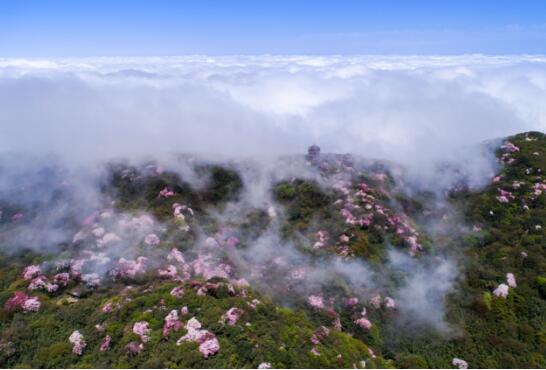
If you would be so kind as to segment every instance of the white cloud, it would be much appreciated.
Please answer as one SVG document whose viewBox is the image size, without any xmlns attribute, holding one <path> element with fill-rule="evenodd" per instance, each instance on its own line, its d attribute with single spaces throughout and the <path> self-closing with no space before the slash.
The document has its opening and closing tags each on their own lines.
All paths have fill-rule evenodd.
<svg viewBox="0 0 546 370">
<path fill-rule="evenodd" d="M 93 159 L 114 156 L 156 155 L 171 151 L 250 155 L 302 152 L 314 141 L 326 151 L 350 152 L 395 160 L 415 168 L 418 173 L 432 169 L 435 161 L 461 158 L 461 147 L 469 147 L 481 141 L 526 130 L 544 130 L 546 123 L 546 56 L 494 56 L 447 56 L 281 56 L 213 57 L 203 56 L 136 58 L 103 58 L 39 60 L 0 59 L 0 151 L 56 152 L 71 160 Z M 477 166 L 476 172 L 484 171 L 485 167 Z"/>
</svg>

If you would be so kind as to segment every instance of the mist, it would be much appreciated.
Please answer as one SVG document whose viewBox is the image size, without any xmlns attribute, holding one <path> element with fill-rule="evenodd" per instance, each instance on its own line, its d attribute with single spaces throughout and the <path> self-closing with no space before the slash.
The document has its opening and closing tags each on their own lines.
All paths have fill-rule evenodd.
<svg viewBox="0 0 546 370">
<path fill-rule="evenodd" d="M 151 158 L 167 170 L 176 173 L 196 190 L 206 186 L 207 180 L 193 171 L 195 162 L 232 164 L 245 185 L 239 199 L 220 209 L 206 209 L 207 215 L 220 225 L 233 224 L 247 211 L 257 208 L 267 210 L 272 224 L 243 250 L 214 252 L 205 242 L 211 236 L 204 230 L 196 229 L 198 241 L 190 253 L 212 253 L 211 258 L 228 259 L 239 275 L 273 297 L 282 297 L 287 286 L 299 295 L 319 294 L 322 287 L 342 278 L 351 291 L 367 302 L 374 294 L 391 295 L 397 300 L 402 324 L 428 325 L 446 334 L 453 330 L 445 320 L 445 297 L 456 288 L 459 267 L 449 255 L 419 259 L 389 249 L 385 271 L 379 271 L 364 261 L 349 261 L 336 257 L 312 260 L 296 244 L 313 245 L 303 234 L 298 243 L 279 238 L 279 222 L 284 216 L 282 206 L 274 202 L 271 192 L 273 183 L 298 177 L 314 181 L 321 187 L 332 187 L 337 179 L 326 179 L 293 154 L 303 154 L 310 144 L 319 144 L 325 153 L 353 153 L 356 162 L 381 158 L 396 175 L 398 190 L 409 192 L 431 190 L 440 195 L 463 179 L 473 189 L 488 184 L 498 167 L 489 142 L 517 132 L 546 129 L 546 58 L 526 56 L 502 57 L 469 56 L 451 57 L 318 57 L 244 56 L 232 57 L 99 58 L 43 60 L 0 59 L 0 197 L 5 211 L 13 203 L 30 211 L 24 215 L 29 221 L 3 230 L 2 252 L 14 253 L 22 246 L 43 254 L 57 252 L 59 244 L 70 244 L 85 218 L 94 213 L 109 214 L 116 204 L 99 189 L 106 176 L 105 164 L 121 160 L 135 165 Z M 122 237 L 102 256 L 93 255 L 90 269 L 105 279 L 120 257 L 135 259 L 147 249 L 138 244 L 151 231 L 163 238 L 164 226 L 157 221 L 138 232 L 118 228 L 136 215 L 113 214 L 95 222 Z M 393 270 L 404 274 L 395 287 L 380 281 Z M 150 252 L 148 266 L 160 267 L 165 259 Z M 447 229 L 435 223 L 429 227 L 431 237 Z M 305 278 L 292 279 L 294 269 L 303 270 Z M 179 161 L 178 154 L 192 155 Z M 438 208 L 448 206 L 438 199 Z"/>
</svg>

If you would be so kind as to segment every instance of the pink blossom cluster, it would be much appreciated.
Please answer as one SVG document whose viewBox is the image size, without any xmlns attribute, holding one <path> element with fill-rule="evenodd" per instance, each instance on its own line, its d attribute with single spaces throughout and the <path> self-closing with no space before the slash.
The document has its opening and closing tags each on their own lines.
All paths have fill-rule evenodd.
<svg viewBox="0 0 546 370">
<path fill-rule="evenodd" d="M 516 279 L 513 273 L 507 273 L 506 275 L 506 279 L 508 286 L 512 288 L 516 288 L 517 286 Z"/>
<path fill-rule="evenodd" d="M 222 316 L 221 321 L 226 323 L 231 326 L 235 325 L 240 318 L 244 313 L 245 312 L 241 309 L 234 307 L 232 307 Z"/>
<path fill-rule="evenodd" d="M 121 305 L 118 303 L 107 302 L 101 307 L 101 311 L 104 313 L 109 313 L 113 311 L 121 308 Z"/>
<path fill-rule="evenodd" d="M 328 240 L 329 239 L 328 234 L 325 230 L 319 230 L 315 235 L 317 239 L 317 240 L 313 246 L 314 249 L 320 249 L 326 247 L 326 244 Z"/>
<path fill-rule="evenodd" d="M 172 310 L 165 318 L 165 322 L 163 328 L 163 336 L 165 337 L 169 336 L 170 332 L 174 331 L 178 331 L 181 327 L 182 325 L 179 319 L 179 316 L 177 310 Z"/>
<path fill-rule="evenodd" d="M 26 280 L 30 280 L 42 274 L 42 272 L 40 266 L 36 265 L 28 265 L 23 271 L 23 278 Z"/>
<path fill-rule="evenodd" d="M 509 291 L 509 286 L 503 283 L 502 283 L 498 285 L 498 286 L 493 292 L 493 294 L 497 297 L 507 298 Z"/>
<path fill-rule="evenodd" d="M 140 322 L 136 322 L 133 326 L 133 333 L 134 333 L 139 336 L 142 342 L 144 343 L 148 342 L 150 338 L 149 336 L 151 331 L 149 327 L 149 323 L 145 321 L 138 321 Z"/>
<path fill-rule="evenodd" d="M 537 197 L 541 195 L 544 192 L 546 192 L 546 183 L 542 182 L 538 182 L 533 185 L 533 195 Z"/>
<path fill-rule="evenodd" d="M 502 146 L 501 144 L 501 149 L 507 152 L 513 153 L 515 152 L 519 152 L 520 149 L 512 143 L 508 141 L 506 141 Z"/>
<path fill-rule="evenodd" d="M 139 354 L 143 349 L 144 347 L 143 343 L 140 343 L 133 341 L 127 344 L 124 349 L 127 354 L 131 356 L 135 356 Z"/>
<path fill-rule="evenodd" d="M 182 253 L 178 249 L 174 248 L 168 253 L 167 260 L 176 264 L 177 269 L 176 270 L 176 274 L 179 274 L 181 278 L 185 280 L 191 278 L 192 267 L 190 264 L 186 263 L 185 259 Z M 174 270 L 169 270 L 163 272 L 168 274 L 173 275 Z"/>
<path fill-rule="evenodd" d="M 263 362 L 258 365 L 257 369 L 271 369 L 272 367 L 271 363 L 267 362 Z"/>
<path fill-rule="evenodd" d="M 378 202 L 371 189 L 366 183 L 360 183 L 357 191 L 353 193 L 350 188 L 350 182 L 345 182 L 339 181 L 333 186 L 344 194 L 344 199 L 340 199 L 335 203 L 343 205 L 340 211 L 341 215 L 349 225 L 357 225 L 363 227 L 370 227 L 373 223 L 382 219 L 386 219 L 386 224 L 382 226 L 383 230 L 391 230 L 401 237 L 410 248 L 410 253 L 413 255 L 422 250 L 422 246 L 418 241 L 419 234 L 415 228 L 409 224 L 408 218 L 405 214 L 399 215 L 394 214 L 391 210 Z M 347 255 L 349 250 L 346 244 L 351 238 L 345 233 L 340 236 L 339 242 L 338 253 L 342 255 Z M 387 194 L 385 190 L 381 189 L 381 192 Z"/>
<path fill-rule="evenodd" d="M 81 277 L 82 282 L 83 282 L 89 287 L 96 287 L 100 285 L 101 281 L 101 280 L 100 276 L 96 273 L 91 273 L 87 274 L 82 274 Z"/>
<path fill-rule="evenodd" d="M 510 192 L 499 188 L 498 190 L 500 194 L 500 195 L 496 197 L 497 200 L 502 203 L 507 203 L 511 200 L 514 199 L 514 195 Z"/>
<path fill-rule="evenodd" d="M 160 244 L 160 238 L 154 233 L 153 233 L 146 235 L 146 236 L 144 240 L 145 244 L 149 245 L 150 246 L 156 246 Z"/>
<path fill-rule="evenodd" d="M 165 269 L 159 269 L 158 272 L 159 276 L 163 278 L 173 279 L 173 280 L 177 278 L 178 274 L 178 270 L 177 270 L 176 266 L 172 265 L 168 265 Z"/>
<path fill-rule="evenodd" d="M 173 215 L 176 223 L 180 225 L 181 228 L 185 231 L 189 231 L 190 227 L 189 226 L 186 222 L 186 217 L 183 212 L 184 210 L 186 213 L 186 215 L 191 215 L 192 217 L 194 213 L 192 209 L 192 208 L 187 207 L 186 205 L 182 205 L 178 203 L 174 203 L 172 206 L 173 211 Z"/>
<path fill-rule="evenodd" d="M 49 282 L 47 277 L 45 275 L 41 275 L 37 277 L 33 279 L 32 279 L 28 287 L 29 290 L 36 290 L 41 289 L 45 290 L 50 293 L 52 293 L 58 290 L 59 286 L 57 284 L 53 284 Z"/>
<path fill-rule="evenodd" d="M 73 345 L 72 352 L 73 353 L 77 355 L 82 355 L 84 350 L 86 346 L 86 343 L 82 334 L 77 330 L 76 329 L 69 337 L 69 342 Z"/>
<path fill-rule="evenodd" d="M 53 282 L 59 286 L 66 287 L 68 284 L 70 277 L 69 273 L 63 272 L 61 273 L 56 273 L 58 274 L 54 275 Z"/>
<path fill-rule="evenodd" d="M 231 267 L 229 265 L 222 263 L 217 264 L 212 261 L 212 256 L 207 254 L 199 254 L 197 258 L 191 264 L 195 274 L 198 276 L 201 276 L 207 280 L 213 277 L 218 277 L 228 279 L 230 278 L 231 271 Z"/>
<path fill-rule="evenodd" d="M 110 348 L 111 339 L 112 339 L 110 335 L 106 335 L 101 342 L 99 350 L 102 352 L 108 351 Z"/>
<path fill-rule="evenodd" d="M 323 340 L 328 337 L 330 333 L 330 329 L 324 326 L 322 326 L 316 330 L 315 331 L 312 336 L 310 340 L 313 345 L 313 348 L 311 349 L 311 353 L 316 356 L 320 356 L 320 352 L 316 346 L 317 346 L 322 343 Z"/>
<path fill-rule="evenodd" d="M 164 187 L 159 193 L 158 197 L 161 197 L 168 198 L 176 196 L 176 193 L 167 187 Z"/>
<path fill-rule="evenodd" d="M 199 350 L 206 359 L 211 355 L 213 355 L 218 352 L 220 348 L 219 343 L 215 335 L 211 331 L 201 329 L 201 323 L 194 317 L 188 321 L 185 327 L 188 333 L 183 336 L 177 341 L 177 345 L 180 345 L 182 342 L 187 341 L 195 342 L 199 344 Z"/>
<path fill-rule="evenodd" d="M 465 361 L 461 359 L 457 358 L 453 358 L 452 363 L 452 365 L 457 367 L 459 369 L 468 369 L 468 363 Z"/>
<path fill-rule="evenodd" d="M 170 292 L 170 295 L 176 298 L 180 298 L 183 297 L 184 293 L 184 288 L 181 286 L 173 288 Z"/>
<path fill-rule="evenodd" d="M 365 308 L 364 307 L 361 313 L 359 318 L 355 320 L 355 323 L 363 329 L 368 330 L 373 326 L 371 322 L 367 319 L 367 312 Z"/>
<path fill-rule="evenodd" d="M 122 239 L 116 234 L 112 232 L 110 232 L 105 234 L 100 238 L 96 240 L 97 247 L 101 248 L 115 244 L 121 242 Z"/>
<path fill-rule="evenodd" d="M 324 309 L 325 307 L 324 300 L 323 296 L 319 295 L 310 295 L 307 300 L 309 304 L 310 305 L 315 308 L 320 309 Z"/>
<path fill-rule="evenodd" d="M 146 269 L 146 265 L 147 257 L 140 256 L 135 260 L 127 260 L 123 258 L 119 259 L 117 267 L 111 271 L 111 275 L 115 277 L 126 278 L 130 278 L 130 279 L 134 278 L 138 275 L 145 273 Z"/>
<path fill-rule="evenodd" d="M 9 311 L 15 310 L 17 308 L 21 308 L 25 312 L 35 312 L 39 310 L 41 305 L 38 297 L 30 297 L 22 292 L 14 292 L 14 294 L 8 299 L 4 305 L 4 308 Z"/>
</svg>

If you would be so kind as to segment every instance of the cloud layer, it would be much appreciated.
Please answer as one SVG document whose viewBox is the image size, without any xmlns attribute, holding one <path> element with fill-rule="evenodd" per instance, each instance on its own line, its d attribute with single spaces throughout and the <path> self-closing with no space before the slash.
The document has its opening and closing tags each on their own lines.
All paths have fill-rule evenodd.
<svg viewBox="0 0 546 370">
<path fill-rule="evenodd" d="M 75 162 L 113 157 L 157 156 L 170 152 L 187 152 L 241 156 L 264 156 L 303 152 L 310 143 L 317 143 L 327 152 L 348 152 L 398 161 L 414 170 L 415 178 L 434 171 L 438 162 L 454 160 L 465 165 L 478 176 L 490 168 L 490 161 L 471 149 L 482 141 L 528 130 L 545 130 L 546 124 L 546 56 L 504 56 L 490 57 L 474 55 L 446 57 L 423 56 L 405 57 L 369 56 L 292 56 L 109 58 L 42 60 L 0 59 L 0 151 L 31 152 L 35 154 L 54 152 L 64 159 Z"/>
</svg>

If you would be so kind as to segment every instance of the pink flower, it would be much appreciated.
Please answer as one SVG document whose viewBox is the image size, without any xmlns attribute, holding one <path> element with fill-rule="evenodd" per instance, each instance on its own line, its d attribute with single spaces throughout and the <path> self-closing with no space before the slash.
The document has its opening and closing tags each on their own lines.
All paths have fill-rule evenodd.
<svg viewBox="0 0 546 370">
<path fill-rule="evenodd" d="M 101 248 L 106 246 L 120 242 L 122 240 L 119 236 L 114 233 L 107 233 L 101 238 L 97 240 L 97 247 Z"/>
<path fill-rule="evenodd" d="M 27 299 L 29 298 L 28 295 L 23 292 L 14 292 L 14 294 L 8 299 L 4 305 L 4 307 L 7 311 L 11 311 L 22 306 Z"/>
<path fill-rule="evenodd" d="M 166 270 L 161 270 L 163 269 L 158 270 L 158 272 L 161 277 L 173 279 L 176 277 L 178 272 L 176 267 L 173 265 L 168 265 Z"/>
<path fill-rule="evenodd" d="M 362 328 L 366 330 L 369 330 L 372 326 L 372 324 L 368 319 L 364 318 L 359 318 L 354 322 Z"/>
<path fill-rule="evenodd" d="M 208 356 L 216 354 L 218 352 L 220 348 L 219 343 L 216 337 L 214 337 L 204 341 L 204 342 L 199 345 L 199 350 L 203 355 L 206 359 Z"/>
<path fill-rule="evenodd" d="M 512 143 L 508 141 L 507 141 L 501 146 L 501 150 L 502 149 L 508 152 L 518 152 L 520 149 Z"/>
<path fill-rule="evenodd" d="M 452 365 L 456 366 L 460 369 L 468 369 L 468 364 L 467 362 L 463 360 L 458 358 L 454 358 L 452 361 Z"/>
<path fill-rule="evenodd" d="M 26 267 L 23 272 L 23 278 L 26 280 L 30 280 L 36 277 L 41 274 L 41 268 L 37 265 L 30 265 Z"/>
<path fill-rule="evenodd" d="M 148 342 L 150 338 L 149 335 L 151 331 L 149 328 L 149 323 L 145 321 L 139 321 L 134 324 L 133 329 L 133 333 L 134 333 L 139 336 L 142 342 L 144 343 Z"/>
<path fill-rule="evenodd" d="M 17 221 L 23 218 L 23 214 L 19 212 L 19 213 L 14 214 L 11 219 L 13 220 L 11 221 Z"/>
<path fill-rule="evenodd" d="M 101 227 L 97 227 L 91 231 L 93 235 L 97 238 L 98 238 L 102 237 L 105 233 L 105 229 Z"/>
<path fill-rule="evenodd" d="M 101 343 L 99 351 L 104 352 L 110 349 L 111 337 L 110 335 L 106 335 L 104 339 L 103 339 Z"/>
<path fill-rule="evenodd" d="M 201 323 L 194 317 L 190 319 L 186 325 L 187 334 L 182 337 L 177 341 L 177 345 L 179 345 L 184 341 L 190 341 L 199 343 L 199 350 L 205 358 L 218 352 L 219 348 L 219 344 L 214 334 L 209 331 L 205 330 L 201 330 Z"/>
<path fill-rule="evenodd" d="M 257 368 L 260 369 L 271 369 L 272 367 L 271 363 L 267 362 L 263 362 L 259 364 Z"/>
<path fill-rule="evenodd" d="M 180 314 L 183 315 L 187 315 L 189 311 L 187 307 L 188 306 L 185 306 L 180 309 Z"/>
<path fill-rule="evenodd" d="M 350 238 L 350 237 L 344 234 L 342 234 L 339 238 L 340 242 L 345 243 L 349 242 Z"/>
<path fill-rule="evenodd" d="M 357 304 L 358 304 L 358 298 L 354 297 L 352 297 L 347 299 L 346 304 L 349 306 L 353 306 Z"/>
<path fill-rule="evenodd" d="M 516 288 L 517 286 L 516 280 L 514 274 L 512 273 L 507 273 L 506 276 L 507 284 L 512 288 Z"/>
<path fill-rule="evenodd" d="M 141 352 L 144 347 L 142 343 L 139 343 L 134 341 L 127 344 L 124 349 L 127 354 L 133 356 L 137 355 Z"/>
<path fill-rule="evenodd" d="M 312 295 L 308 297 L 308 302 L 311 306 L 315 308 L 322 309 L 325 307 L 323 299 L 323 297 L 318 295 Z"/>
<path fill-rule="evenodd" d="M 384 300 L 385 306 L 388 308 L 392 309 L 396 308 L 396 304 L 394 300 L 390 297 L 386 297 Z"/>
<path fill-rule="evenodd" d="M 228 325 L 232 326 L 235 325 L 240 318 L 244 313 L 244 311 L 238 308 L 234 307 L 231 307 L 222 317 L 222 321 L 227 321 Z"/>
<path fill-rule="evenodd" d="M 320 353 L 316 347 L 313 347 L 311 351 L 310 351 L 313 355 L 318 356 L 320 356 Z"/>
<path fill-rule="evenodd" d="M 176 193 L 171 190 L 167 187 L 164 187 L 159 193 L 159 197 L 163 197 L 166 198 L 172 197 L 176 195 Z"/>
<path fill-rule="evenodd" d="M 148 245 L 152 246 L 156 246 L 160 244 L 160 240 L 158 236 L 156 234 L 152 233 L 153 234 L 148 234 L 145 238 L 144 242 Z"/>
<path fill-rule="evenodd" d="M 25 300 L 26 301 L 22 304 L 22 308 L 24 312 L 35 312 L 39 311 L 41 305 L 39 300 L 38 297 L 32 297 Z"/>
<path fill-rule="evenodd" d="M 377 294 L 370 299 L 370 303 L 373 307 L 377 309 L 380 308 L 381 304 L 381 295 Z"/>
<path fill-rule="evenodd" d="M 163 329 L 163 337 L 167 337 L 171 331 L 178 331 L 181 327 L 181 323 L 179 320 L 179 318 L 177 310 L 172 310 L 165 318 L 165 323 Z"/>
<path fill-rule="evenodd" d="M 493 292 L 493 294 L 497 297 L 507 298 L 509 291 L 509 286 L 505 284 L 500 284 Z"/>
<path fill-rule="evenodd" d="M 180 298 L 183 297 L 184 293 L 184 289 L 183 286 L 173 288 L 170 292 L 170 295 L 176 297 L 176 298 Z"/>
<path fill-rule="evenodd" d="M 55 283 L 61 286 L 67 286 L 68 284 L 69 279 L 70 275 L 69 274 L 65 272 L 66 273 L 59 273 L 55 275 L 53 279 L 54 283 Z"/>
<path fill-rule="evenodd" d="M 77 355 L 82 355 L 83 351 L 86 346 L 83 335 L 78 331 L 76 330 L 70 335 L 69 340 L 69 341 L 73 346 L 72 352 Z"/>
</svg>

